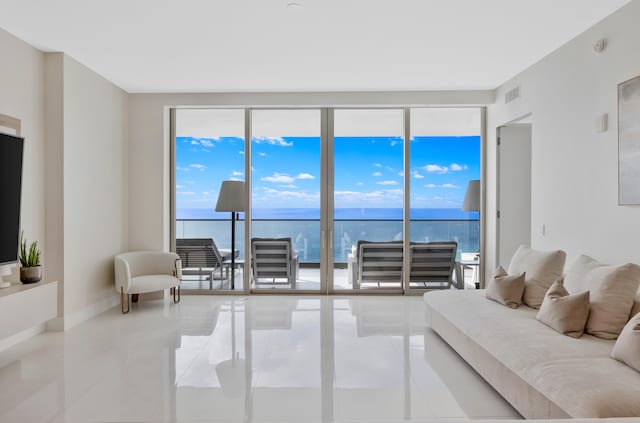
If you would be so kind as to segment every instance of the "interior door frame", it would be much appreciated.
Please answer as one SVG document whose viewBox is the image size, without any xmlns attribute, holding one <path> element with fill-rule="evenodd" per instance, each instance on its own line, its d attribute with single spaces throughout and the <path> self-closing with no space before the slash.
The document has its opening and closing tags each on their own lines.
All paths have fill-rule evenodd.
<svg viewBox="0 0 640 423">
<path fill-rule="evenodd" d="M 501 170 L 500 172 L 502 156 L 501 155 L 501 132 L 503 128 L 514 125 L 527 123 L 531 124 L 532 132 L 533 134 L 533 125 L 530 121 L 533 115 L 531 112 L 529 112 L 503 124 L 496 127 L 496 170 L 496 182 L 495 207 L 496 213 L 494 217 L 495 221 L 495 261 L 496 266 L 500 264 L 500 237 L 501 233 L 500 229 L 501 225 L 500 215 L 501 195 Z M 532 138 L 532 145 L 533 143 L 533 136 Z"/>
</svg>

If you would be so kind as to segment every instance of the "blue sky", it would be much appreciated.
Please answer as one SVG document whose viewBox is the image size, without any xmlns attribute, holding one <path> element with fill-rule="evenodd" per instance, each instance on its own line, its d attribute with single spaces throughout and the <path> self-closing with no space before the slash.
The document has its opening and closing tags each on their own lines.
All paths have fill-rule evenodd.
<svg viewBox="0 0 640 423">
<path fill-rule="evenodd" d="M 336 137 L 334 144 L 334 200 L 336 208 L 402 208 L 403 176 L 403 139 L 395 137 Z M 309 137 L 264 137 L 253 139 L 252 148 L 253 195 L 253 208 L 320 208 L 320 139 Z M 411 208 L 460 208 L 468 180 L 480 178 L 480 136 L 463 137 L 414 137 L 411 142 Z M 244 143 L 243 139 L 230 137 L 212 138 L 178 137 L 176 146 L 177 180 L 176 188 L 177 208 L 214 208 L 221 181 L 231 179 L 244 180 Z"/>
</svg>

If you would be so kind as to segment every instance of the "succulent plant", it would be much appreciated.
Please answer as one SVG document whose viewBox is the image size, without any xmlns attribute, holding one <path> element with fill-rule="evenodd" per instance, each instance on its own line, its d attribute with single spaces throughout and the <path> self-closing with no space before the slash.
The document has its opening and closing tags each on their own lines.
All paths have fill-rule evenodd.
<svg viewBox="0 0 640 423">
<path fill-rule="evenodd" d="M 21 239 L 19 259 L 23 267 L 35 267 L 40 266 L 41 251 L 39 250 L 37 244 L 37 240 L 31 243 L 27 250 L 27 241 L 24 237 L 24 233 L 22 231 Z"/>
</svg>

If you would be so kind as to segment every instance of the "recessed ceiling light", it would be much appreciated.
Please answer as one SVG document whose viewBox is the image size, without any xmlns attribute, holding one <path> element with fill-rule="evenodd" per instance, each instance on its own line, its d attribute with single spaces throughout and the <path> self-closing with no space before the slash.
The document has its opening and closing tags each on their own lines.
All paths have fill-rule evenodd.
<svg viewBox="0 0 640 423">
<path fill-rule="evenodd" d="M 301 3 L 295 2 L 289 2 L 287 5 L 287 9 L 290 10 L 300 10 L 302 7 Z"/>
</svg>

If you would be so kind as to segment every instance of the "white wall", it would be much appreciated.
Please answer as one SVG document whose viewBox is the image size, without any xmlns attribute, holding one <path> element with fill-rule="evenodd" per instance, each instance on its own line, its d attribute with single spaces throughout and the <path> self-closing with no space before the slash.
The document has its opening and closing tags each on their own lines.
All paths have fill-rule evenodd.
<svg viewBox="0 0 640 423">
<path fill-rule="evenodd" d="M 47 53 L 45 57 L 45 125 L 46 137 L 45 154 L 47 159 L 44 165 L 45 174 L 46 234 L 46 243 L 44 275 L 45 279 L 59 281 L 58 286 L 58 316 L 62 317 L 64 313 L 64 256 L 64 171 L 63 150 L 64 142 L 64 123 L 63 68 L 64 55 L 60 53 Z"/>
<path fill-rule="evenodd" d="M 168 108 L 180 106 L 252 106 L 261 107 L 314 106 L 318 107 L 341 106 L 413 106 L 436 105 L 484 105 L 493 101 L 493 91 L 450 91 L 442 92 L 432 91 L 428 92 L 346 92 L 342 93 L 322 92 L 303 93 L 211 94 L 131 94 L 129 106 L 129 166 L 130 178 L 129 201 L 129 220 L 130 226 L 129 248 L 134 249 L 169 249 L 169 159 Z"/>
<path fill-rule="evenodd" d="M 640 57 L 638 53 L 640 2 L 634 1 L 565 45 L 499 88 L 496 93 L 496 103 L 488 108 L 487 182 L 488 186 L 487 201 L 487 259 L 486 274 L 490 275 L 496 267 L 495 246 L 496 127 L 530 113 L 533 126 L 532 165 L 532 246 L 541 249 L 563 249 L 568 253 L 567 264 L 571 263 L 579 254 L 586 253 L 604 261 L 615 263 L 630 261 L 640 262 L 640 207 L 618 206 L 617 191 L 617 84 L 640 74 Z M 596 133 L 596 118 L 603 113 L 610 113 L 610 127 L 607 133 Z M 504 92 L 520 85 L 522 98 L 504 105 Z M 592 47 L 594 42 L 603 37 L 609 38 L 609 47 L 601 54 L 595 54 Z M 546 236 L 541 235 L 541 224 L 546 224 Z"/>
<path fill-rule="evenodd" d="M 65 54 L 64 59 L 64 237 L 64 297 L 65 319 L 78 313 L 92 315 L 91 308 L 103 308 L 114 303 L 117 297 L 114 289 L 113 256 L 127 249 L 128 225 L 128 204 L 127 128 L 128 100 L 125 92 Z M 72 321 L 80 319 L 72 316 Z"/>
<path fill-rule="evenodd" d="M 128 155 L 127 140 L 128 94 L 62 53 L 43 53 L 0 29 L 0 57 L 11 59 L 3 62 L 0 78 L 0 113 L 20 119 L 22 134 L 26 140 L 25 145 L 21 224 L 29 240 L 38 240 L 43 249 L 44 279 L 61 281 L 58 296 L 58 314 L 61 319 L 55 327 L 62 328 L 69 327 L 117 303 L 113 280 L 113 255 L 126 250 L 128 245 Z"/>
<path fill-rule="evenodd" d="M 25 137 L 21 223 L 23 229 L 28 240 L 37 240 L 41 247 L 45 247 L 45 225 L 44 152 L 45 148 L 44 85 L 44 59 L 41 52 L 1 29 L 0 30 L 0 56 L 2 60 L 0 75 L 0 114 L 8 115 L 21 120 L 21 135 Z M 43 261 L 46 265 L 47 255 L 46 248 L 43 248 Z M 13 279 L 17 281 L 17 267 Z"/>
</svg>

